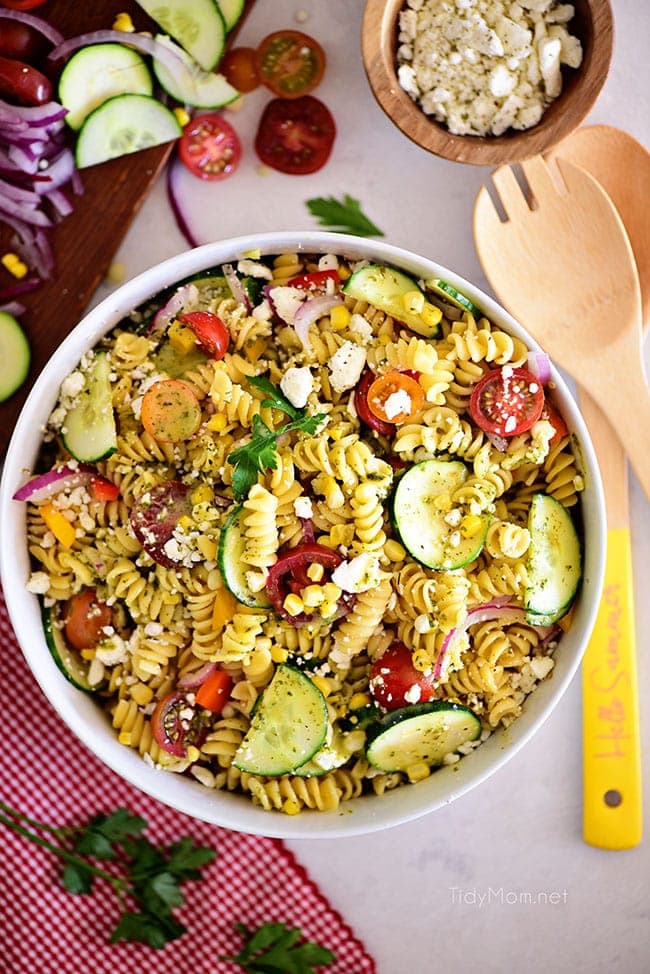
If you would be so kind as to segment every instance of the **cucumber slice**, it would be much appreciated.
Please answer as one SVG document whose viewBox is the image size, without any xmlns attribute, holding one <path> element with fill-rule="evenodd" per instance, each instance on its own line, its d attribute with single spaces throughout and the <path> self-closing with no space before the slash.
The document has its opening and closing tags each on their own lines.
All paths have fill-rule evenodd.
<svg viewBox="0 0 650 974">
<path fill-rule="evenodd" d="M 79 132 L 76 148 L 76 162 L 78 168 L 84 168 L 120 156 L 176 139 L 182 134 L 182 130 L 174 114 L 160 102 L 149 96 L 137 94 L 124 94 L 109 99 L 97 108 L 86 118 Z"/>
<path fill-rule="evenodd" d="M 94 686 L 89 683 L 88 676 L 90 662 L 83 659 L 80 654 L 68 645 L 58 624 L 52 609 L 45 606 L 42 611 L 42 618 L 46 642 L 51 655 L 58 668 L 68 681 L 77 688 L 88 693 L 95 693 L 99 688 L 100 684 Z"/>
<path fill-rule="evenodd" d="M 223 75 L 204 70 L 181 48 L 164 35 L 156 35 L 156 41 L 174 51 L 181 63 L 177 72 L 173 73 L 161 62 L 154 58 L 153 69 L 159 83 L 164 90 L 180 103 L 199 108 L 218 108 L 230 103 L 240 96 L 240 92 L 227 82 Z"/>
<path fill-rule="evenodd" d="M 451 495 L 467 478 L 467 468 L 459 461 L 447 461 L 432 459 L 417 464 L 410 468 L 401 476 L 393 497 L 393 518 L 402 542 L 412 556 L 426 566 L 435 570 L 451 570 L 462 567 L 476 558 L 483 547 L 491 518 L 484 514 L 479 531 L 469 538 L 459 537 L 459 526 L 449 524 L 445 513 L 436 507 L 436 499 L 442 495 Z"/>
<path fill-rule="evenodd" d="M 72 130 L 78 130 L 87 116 L 102 103 L 116 96 L 129 93 L 153 95 L 153 82 L 150 73 L 142 57 L 133 49 L 114 43 L 105 43 L 82 48 L 71 57 L 61 75 L 58 86 L 59 100 L 68 111 L 65 120 Z"/>
<path fill-rule="evenodd" d="M 226 586 L 238 601 L 251 607 L 268 608 L 271 604 L 264 592 L 252 592 L 248 585 L 245 577 L 246 567 L 241 561 L 244 548 L 244 542 L 241 526 L 241 519 L 243 511 L 243 506 L 239 505 L 229 515 L 222 530 L 219 541 L 218 554 L 218 566 Z"/>
<path fill-rule="evenodd" d="M 528 527 L 530 534 L 530 543 L 528 555 L 528 584 L 525 594 L 525 603 L 528 621 L 534 624 L 549 625 L 561 618 L 568 610 L 576 595 L 582 575 L 580 542 L 569 511 L 552 496 L 540 493 L 533 496 L 529 512 Z"/>
<path fill-rule="evenodd" d="M 479 308 L 466 296 L 460 292 L 452 285 L 442 279 L 434 278 L 425 282 L 426 288 L 434 292 L 448 302 L 464 311 L 467 311 L 476 317 L 482 314 Z"/>
<path fill-rule="evenodd" d="M 407 310 L 403 298 L 409 292 L 422 292 L 416 282 L 405 274 L 391 267 L 375 265 L 368 265 L 353 273 L 343 287 L 343 292 L 356 299 L 367 302 L 405 324 L 412 330 L 426 337 L 435 337 L 440 330 L 437 324 L 427 324 L 420 315 Z"/>
<path fill-rule="evenodd" d="M 27 377 L 31 361 L 31 349 L 25 333 L 17 320 L 10 313 L 0 311 L 0 402 L 4 402 L 23 384 Z"/>
<path fill-rule="evenodd" d="M 368 732 L 369 740 L 366 751 L 367 760 L 375 767 L 387 773 L 406 770 L 413 765 L 423 762 L 432 767 L 441 765 L 445 755 L 454 751 L 463 744 L 478 739 L 481 732 L 480 721 L 474 713 L 464 706 L 444 701 L 435 701 L 401 708 L 389 714 Z"/>
<path fill-rule="evenodd" d="M 328 724 L 328 712 L 324 696 L 309 678 L 296 669 L 285 664 L 279 664 L 271 681 L 264 691 L 252 717 L 251 726 L 233 757 L 233 765 L 241 771 L 268 776 L 278 776 L 293 772 L 311 759 L 323 745 L 326 737 Z"/>
<path fill-rule="evenodd" d="M 177 379 L 181 378 L 188 372 L 208 361 L 208 357 L 198 347 L 185 355 L 180 354 L 172 347 L 168 341 L 163 341 L 153 356 L 157 371 L 166 373 L 171 378 Z"/>
<path fill-rule="evenodd" d="M 213 302 L 231 298 L 232 294 L 225 278 L 221 276 L 207 276 L 204 272 L 199 276 L 190 280 L 197 288 L 199 292 L 199 309 L 208 308 Z"/>
<path fill-rule="evenodd" d="M 217 4 L 219 8 L 225 24 L 226 30 L 231 31 L 242 15 L 244 7 L 244 0 L 217 0 Z"/>
<path fill-rule="evenodd" d="M 162 30 L 176 40 L 189 55 L 206 71 L 212 70 L 221 58 L 224 49 L 226 29 L 220 9 L 214 0 L 137 0 L 138 4 L 159 26 Z"/>
<path fill-rule="evenodd" d="M 95 354 L 94 361 L 86 377 L 86 384 L 79 394 L 76 404 L 67 412 L 63 425 L 63 441 L 66 448 L 77 460 L 84 462 L 95 462 L 112 454 L 117 449 L 117 437 L 110 382 L 110 366 L 108 357 L 103 351 Z"/>
</svg>

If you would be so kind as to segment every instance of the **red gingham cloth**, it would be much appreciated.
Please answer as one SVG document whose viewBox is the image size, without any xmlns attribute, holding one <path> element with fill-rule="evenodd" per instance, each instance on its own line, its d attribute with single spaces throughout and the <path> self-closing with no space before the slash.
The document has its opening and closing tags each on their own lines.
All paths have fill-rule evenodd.
<svg viewBox="0 0 650 974">
<path fill-rule="evenodd" d="M 152 841 L 169 843 L 185 835 L 218 851 L 216 860 L 203 870 L 203 879 L 184 884 L 186 903 L 174 913 L 188 929 L 187 933 L 161 950 L 130 943 L 108 944 L 108 938 L 119 916 L 116 896 L 104 881 L 96 879 L 92 895 L 69 895 L 59 882 L 62 860 L 0 825 L 0 971 L 4 974 L 151 974 L 235 974 L 239 966 L 217 959 L 220 954 L 237 954 L 242 941 L 233 924 L 240 921 L 251 929 L 269 920 L 300 927 L 305 936 L 330 948 L 337 955 L 335 963 L 321 970 L 334 974 L 374 974 L 376 965 L 359 940 L 280 840 L 243 834 L 196 821 L 140 793 L 99 762 L 68 729 L 44 697 L 25 662 L 14 635 L 0 589 L 0 678 L 3 728 L 1 796 L 3 801 L 36 819 L 58 825 L 84 824 L 92 815 L 124 806 L 147 820 L 146 836 Z"/>
</svg>

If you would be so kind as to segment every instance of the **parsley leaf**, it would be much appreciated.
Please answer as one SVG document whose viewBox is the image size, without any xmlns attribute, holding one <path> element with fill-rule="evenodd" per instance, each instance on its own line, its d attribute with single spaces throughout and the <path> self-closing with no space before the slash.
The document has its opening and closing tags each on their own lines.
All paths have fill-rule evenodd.
<svg viewBox="0 0 650 974">
<path fill-rule="evenodd" d="M 61 876 L 62 882 L 66 890 L 73 894 L 86 894 L 92 891 L 93 875 L 90 868 L 80 863 L 68 862 L 64 868 Z"/>
<path fill-rule="evenodd" d="M 247 382 L 266 394 L 268 398 L 262 401 L 262 406 L 266 407 L 275 408 L 282 411 L 295 420 L 304 416 L 304 411 L 297 408 L 287 399 L 280 388 L 275 386 L 269 379 L 264 376 L 249 376 Z"/>
<path fill-rule="evenodd" d="M 110 943 L 115 943 L 121 940 L 132 942 L 140 942 L 157 949 L 163 949 L 167 943 L 180 937 L 187 930 L 183 925 L 170 916 L 158 916 L 145 911 L 140 913 L 128 912 L 123 913 L 110 938 Z"/>
<path fill-rule="evenodd" d="M 255 931 L 251 931 L 243 924 L 237 922 L 236 927 L 244 938 L 245 942 L 238 954 L 233 956 L 222 956 L 220 959 L 236 963 L 249 974 L 272 974 L 276 972 L 286 974 L 315 974 L 315 967 L 330 964 L 335 960 L 334 952 L 312 941 L 301 941 L 301 930 L 282 923 L 265 923 Z"/>
<path fill-rule="evenodd" d="M 305 202 L 312 216 L 318 217 L 319 225 L 328 227 L 337 232 L 347 232 L 366 237 L 373 236 L 384 236 L 383 232 L 362 212 L 360 202 L 346 193 L 341 201 L 332 196 L 312 198 Z"/>
</svg>

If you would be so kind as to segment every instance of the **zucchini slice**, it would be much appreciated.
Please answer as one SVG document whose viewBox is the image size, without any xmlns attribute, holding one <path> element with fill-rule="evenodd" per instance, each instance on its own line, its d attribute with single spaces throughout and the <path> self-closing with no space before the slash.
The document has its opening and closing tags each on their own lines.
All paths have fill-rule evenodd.
<svg viewBox="0 0 650 974">
<path fill-rule="evenodd" d="M 312 758 L 324 744 L 328 725 L 328 710 L 323 694 L 307 676 L 287 664 L 279 664 L 271 681 L 264 691 L 253 714 L 250 728 L 234 755 L 233 765 L 241 771 L 273 777 L 294 772 Z"/>
<path fill-rule="evenodd" d="M 481 722 L 469 708 L 444 701 L 433 701 L 401 708 L 389 714 L 368 731 L 367 759 L 375 767 L 387 773 L 406 770 L 415 764 L 424 763 L 432 767 L 441 765 L 446 754 L 454 751 L 463 744 L 478 739 L 481 732 Z"/>
<path fill-rule="evenodd" d="M 424 295 L 415 280 L 400 271 L 390 267 L 378 265 L 368 265 L 353 273 L 343 287 L 343 292 L 358 300 L 365 301 L 405 324 L 413 331 L 425 337 L 435 337 L 439 331 L 439 325 L 433 322 L 428 323 L 418 314 L 407 309 L 403 296 L 415 292 Z M 436 315 L 439 322 L 443 313 L 431 305 L 432 315 Z"/>
<path fill-rule="evenodd" d="M 540 493 L 533 496 L 529 512 L 528 527 L 531 538 L 528 555 L 528 584 L 525 594 L 525 605 L 528 621 L 535 625 L 550 625 L 566 614 L 575 598 L 582 576 L 582 562 L 580 542 L 569 511 L 558 501 L 550 495 Z"/>
<path fill-rule="evenodd" d="M 63 426 L 63 443 L 73 457 L 82 462 L 95 462 L 112 454 L 117 449 L 117 437 L 110 382 L 110 364 L 107 356 L 103 351 L 95 354 L 94 361 L 86 377 L 86 382 L 78 397 L 76 404 L 67 412 Z"/>
<path fill-rule="evenodd" d="M 464 311 L 470 312 L 474 317 L 481 316 L 482 312 L 467 296 L 460 292 L 452 285 L 443 279 L 433 278 L 425 282 L 425 287 L 444 299 L 450 304 Z"/>
<path fill-rule="evenodd" d="M 402 542 L 412 556 L 426 566 L 435 570 L 451 570 L 462 567 L 476 558 L 483 547 L 490 521 L 490 515 L 483 515 L 479 530 L 469 538 L 461 537 L 458 527 L 449 523 L 444 512 L 437 507 L 436 500 L 443 495 L 451 495 L 467 479 L 467 468 L 459 461 L 447 461 L 432 459 L 414 465 L 401 476 L 394 494 L 393 503 L 393 518 Z"/>
<path fill-rule="evenodd" d="M 29 371 L 31 360 L 31 349 L 26 335 L 18 321 L 9 313 L 0 311 L 0 402 L 7 400 L 25 381 Z"/>
<path fill-rule="evenodd" d="M 264 592 L 252 592 L 246 580 L 246 567 L 241 561 L 244 548 L 244 542 L 241 525 L 243 506 L 239 505 L 231 512 L 226 521 L 220 535 L 218 551 L 218 566 L 226 586 L 238 601 L 251 607 L 268 608 L 271 604 Z"/>
<path fill-rule="evenodd" d="M 100 684 L 94 686 L 89 683 L 88 676 L 90 662 L 83 659 L 80 654 L 68 645 L 51 608 L 45 606 L 42 611 L 42 618 L 46 642 L 51 655 L 58 668 L 67 680 L 78 689 L 88 693 L 94 693 L 99 689 Z"/>
<path fill-rule="evenodd" d="M 197 108 L 218 108 L 230 103 L 240 96 L 239 91 L 229 84 L 223 75 L 204 70 L 181 48 L 164 35 L 157 35 L 155 39 L 159 43 L 167 47 L 175 53 L 181 62 L 177 72 L 173 73 L 161 62 L 154 58 L 153 69 L 157 79 L 162 88 L 178 102 Z"/>
<path fill-rule="evenodd" d="M 117 43 L 105 43 L 85 47 L 76 52 L 67 63 L 60 77 L 58 89 L 60 102 L 68 111 L 64 120 L 74 130 L 78 130 L 88 115 L 101 104 L 111 98 L 128 93 L 153 95 L 153 83 L 151 75 L 142 57 L 132 49 Z"/>
<path fill-rule="evenodd" d="M 176 139 L 182 134 L 182 129 L 172 111 L 152 97 L 141 94 L 123 94 L 109 99 L 90 113 L 82 125 L 78 136 L 75 154 L 77 168 L 83 168 Z"/>
<path fill-rule="evenodd" d="M 187 53 L 206 71 L 211 71 L 221 58 L 224 49 L 226 29 L 220 8 L 214 0 L 137 0 L 138 4 L 159 26 L 162 30 L 176 40 Z"/>
</svg>

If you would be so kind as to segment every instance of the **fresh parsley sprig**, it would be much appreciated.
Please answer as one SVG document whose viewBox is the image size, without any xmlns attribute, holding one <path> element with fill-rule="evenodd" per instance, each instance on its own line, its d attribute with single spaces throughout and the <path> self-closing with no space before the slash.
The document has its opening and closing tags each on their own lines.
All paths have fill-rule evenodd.
<svg viewBox="0 0 650 974">
<path fill-rule="evenodd" d="M 236 927 L 245 939 L 245 943 L 237 955 L 220 957 L 220 959 L 236 963 L 249 974 L 315 974 L 315 967 L 331 964 L 335 959 L 333 952 L 313 941 L 301 941 L 301 930 L 282 923 L 265 923 L 255 931 L 251 931 L 243 924 L 237 922 Z"/>
<path fill-rule="evenodd" d="M 365 237 L 376 236 L 384 236 L 383 232 L 363 213 L 360 202 L 346 193 L 341 201 L 332 196 L 312 198 L 305 202 L 311 214 L 318 218 L 319 225 L 328 227 L 335 232 L 350 233 Z"/>
<path fill-rule="evenodd" d="M 292 431 L 299 431 L 313 435 L 325 418 L 325 414 L 308 415 L 304 409 L 298 409 L 284 395 L 280 389 L 263 376 L 248 377 L 248 382 L 263 392 L 268 396 L 262 402 L 262 406 L 276 409 L 286 414 L 292 420 L 276 430 L 272 430 L 257 414 L 253 418 L 251 440 L 230 453 L 227 459 L 234 468 L 232 479 L 233 492 L 236 500 L 241 501 L 246 497 L 251 487 L 257 482 L 258 474 L 277 467 L 277 445 L 279 437 Z"/>
<path fill-rule="evenodd" d="M 201 878 L 201 868 L 215 859 L 216 851 L 195 844 L 188 836 L 166 847 L 158 848 L 142 835 L 147 826 L 146 820 L 121 807 L 112 813 L 96 815 L 86 826 L 58 827 L 36 820 L 0 801 L 0 823 L 64 860 L 61 880 L 67 891 L 74 894 L 91 894 L 95 879 L 103 879 L 111 885 L 119 900 L 121 911 L 119 920 L 110 937 L 111 944 L 121 940 L 144 943 L 155 948 L 161 948 L 184 934 L 187 929 L 173 916 L 173 909 L 185 901 L 179 885 L 187 880 Z M 91 860 L 110 861 L 119 866 L 120 872 L 108 872 Z"/>
</svg>

